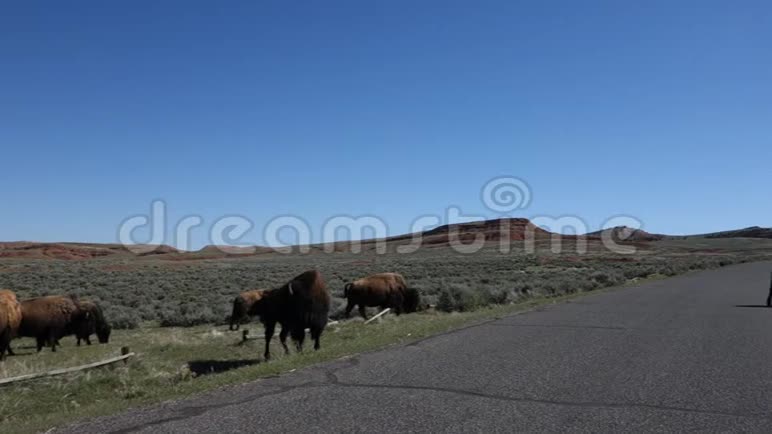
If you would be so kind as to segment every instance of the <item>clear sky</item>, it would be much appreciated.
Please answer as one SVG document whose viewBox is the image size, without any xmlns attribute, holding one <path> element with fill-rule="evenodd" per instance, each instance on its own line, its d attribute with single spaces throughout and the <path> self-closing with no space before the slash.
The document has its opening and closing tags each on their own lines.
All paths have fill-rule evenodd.
<svg viewBox="0 0 772 434">
<path fill-rule="evenodd" d="M 381 216 L 389 225 L 391 235 L 409 231 L 412 219 L 457 205 L 467 214 L 497 217 L 480 203 L 480 190 L 488 179 L 509 174 L 526 180 L 532 189 L 532 205 L 515 216 L 577 215 L 595 229 L 610 216 L 627 213 L 643 221 L 645 230 L 663 233 L 695 233 L 772 223 L 772 5 L 766 1 L 536 2 L 408 1 L 225 1 L 6 2 L 0 12 L 0 240 L 112 242 L 123 219 L 148 211 L 153 198 L 166 201 L 172 223 L 184 215 L 201 215 L 207 225 L 222 215 L 247 215 L 257 226 L 244 240 L 262 242 L 262 227 L 274 216 L 288 214 L 303 216 L 316 231 L 326 219 L 339 214 Z M 194 237 L 193 248 L 208 243 L 205 230 Z"/>
</svg>

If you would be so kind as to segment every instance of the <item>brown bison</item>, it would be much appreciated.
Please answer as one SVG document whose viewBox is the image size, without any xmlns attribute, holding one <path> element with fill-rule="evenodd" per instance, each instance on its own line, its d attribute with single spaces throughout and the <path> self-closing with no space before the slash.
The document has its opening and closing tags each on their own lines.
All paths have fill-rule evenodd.
<svg viewBox="0 0 772 434">
<path fill-rule="evenodd" d="M 344 286 L 344 296 L 347 300 L 347 305 L 345 311 L 345 317 L 349 316 L 354 307 L 358 305 L 360 314 L 363 318 L 367 320 L 366 307 L 378 306 L 382 309 L 391 308 L 398 315 L 403 312 L 407 313 L 416 312 L 421 297 L 415 288 L 408 288 L 402 275 L 395 273 L 380 273 L 356 280 Z"/>
<path fill-rule="evenodd" d="M 314 341 L 314 349 L 318 350 L 320 346 L 320 337 L 327 323 L 330 304 L 330 295 L 321 274 L 317 271 L 313 270 L 302 273 L 280 288 L 264 292 L 262 298 L 253 304 L 250 311 L 250 315 L 258 315 L 265 328 L 265 349 L 264 356 L 266 360 L 270 359 L 269 346 L 277 323 L 281 324 L 280 340 L 285 352 L 289 352 L 286 342 L 286 338 L 289 333 L 295 343 L 298 351 L 302 351 L 306 328 L 310 329 L 311 337 Z"/>
<path fill-rule="evenodd" d="M 36 338 L 38 353 L 46 345 L 51 346 L 52 351 L 56 351 L 59 339 L 64 336 L 75 334 L 85 320 L 87 316 L 80 307 L 76 298 L 69 296 L 46 296 L 37 298 L 21 301 L 22 319 L 19 330 L 19 336 Z"/>
<path fill-rule="evenodd" d="M 231 331 L 239 329 L 240 325 L 248 320 L 250 311 L 255 303 L 261 299 L 266 291 L 257 289 L 242 292 L 234 299 L 232 313 L 230 320 L 230 326 L 229 328 Z"/>
<path fill-rule="evenodd" d="M 6 352 L 10 355 L 14 355 L 10 345 L 11 340 L 17 336 L 21 320 L 21 308 L 15 294 L 9 290 L 0 290 L 0 361 L 4 360 Z"/>
<path fill-rule="evenodd" d="M 87 345 L 91 345 L 90 336 L 96 333 L 99 343 L 104 344 L 109 343 L 109 339 L 111 332 L 111 328 L 105 319 L 102 309 L 96 303 L 89 301 L 80 301 L 78 304 L 81 312 L 75 325 L 74 330 L 77 340 L 77 345 L 80 346 L 83 339 Z"/>
</svg>

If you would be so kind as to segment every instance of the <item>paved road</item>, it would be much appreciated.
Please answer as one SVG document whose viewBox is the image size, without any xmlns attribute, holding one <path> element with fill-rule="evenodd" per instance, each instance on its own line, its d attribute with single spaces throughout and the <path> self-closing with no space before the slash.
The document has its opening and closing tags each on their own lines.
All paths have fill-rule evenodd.
<svg viewBox="0 0 772 434">
<path fill-rule="evenodd" d="M 587 297 L 426 339 L 411 345 L 379 351 L 216 392 L 193 399 L 137 410 L 67 428 L 64 432 L 137 432 L 150 433 L 259 431 L 264 432 L 375 432 L 381 431 L 460 432 L 546 432 L 695 431 L 770 432 L 772 428 L 772 310 L 755 307 L 765 302 L 772 263 L 755 263 L 694 274 Z"/>
</svg>

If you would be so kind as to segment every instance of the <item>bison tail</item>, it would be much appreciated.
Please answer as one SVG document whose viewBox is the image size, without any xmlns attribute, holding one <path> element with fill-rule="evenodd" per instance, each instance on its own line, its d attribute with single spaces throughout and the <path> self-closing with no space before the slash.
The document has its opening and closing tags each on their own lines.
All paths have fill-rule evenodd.
<svg viewBox="0 0 772 434">
<path fill-rule="evenodd" d="M 344 287 L 344 298 L 347 298 L 348 296 L 349 291 L 353 285 L 352 283 L 347 283 Z"/>
</svg>

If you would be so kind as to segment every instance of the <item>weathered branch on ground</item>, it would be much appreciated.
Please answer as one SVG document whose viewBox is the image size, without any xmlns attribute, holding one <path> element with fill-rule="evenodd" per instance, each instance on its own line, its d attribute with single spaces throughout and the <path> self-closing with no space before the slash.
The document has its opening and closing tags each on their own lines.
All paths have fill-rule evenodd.
<svg viewBox="0 0 772 434">
<path fill-rule="evenodd" d="M 391 308 L 387 308 L 385 309 L 373 317 L 367 320 L 364 324 L 368 324 L 379 318 L 387 313 L 391 310 Z"/>
<path fill-rule="evenodd" d="M 113 364 L 122 361 L 127 362 L 129 358 L 134 357 L 135 353 L 129 351 L 129 347 L 122 347 L 122 355 L 101 361 L 79 366 L 67 368 L 57 369 L 41 373 L 30 374 L 14 377 L 4 379 L 0 379 L 0 386 L 6 385 L 18 382 L 31 380 L 35 379 L 52 377 L 86 370 Z"/>
</svg>

